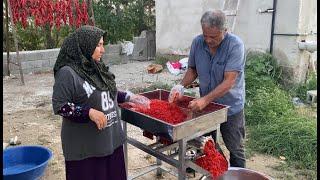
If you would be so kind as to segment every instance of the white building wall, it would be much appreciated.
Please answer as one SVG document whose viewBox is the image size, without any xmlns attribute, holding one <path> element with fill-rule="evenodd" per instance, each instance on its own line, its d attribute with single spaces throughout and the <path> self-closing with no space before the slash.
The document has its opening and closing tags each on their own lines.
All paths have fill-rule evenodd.
<svg viewBox="0 0 320 180">
<path fill-rule="evenodd" d="M 264 51 L 268 51 L 270 44 L 270 40 L 272 13 L 259 13 L 258 11 L 259 9 L 263 11 L 267 9 L 272 9 L 273 4 L 273 0 L 258 0 L 260 1 L 252 0 L 242 0 L 238 11 L 237 16 L 234 32 L 237 35 L 244 41 L 246 49 L 252 49 Z"/>
<path fill-rule="evenodd" d="M 317 21 L 317 15 L 316 0 L 278 0 L 276 16 L 275 23 L 276 21 L 275 29 L 275 33 L 288 34 L 292 34 L 292 36 L 286 35 L 275 35 L 274 38 L 273 55 L 278 59 L 280 64 L 283 68 L 284 72 L 288 77 L 287 82 L 290 84 L 303 82 L 306 78 L 307 72 L 311 62 L 316 60 L 314 54 L 317 52 L 312 53 L 298 48 L 298 42 L 303 40 L 308 41 L 316 41 L 317 38 L 315 33 L 317 30 Z M 293 36 L 293 34 L 301 34 L 297 36 Z"/>
<path fill-rule="evenodd" d="M 222 7 L 222 0 L 205 0 L 201 1 L 197 0 L 155 0 L 156 14 L 156 49 L 157 53 L 162 53 L 164 54 L 177 52 L 188 53 L 193 38 L 197 35 L 202 33 L 200 24 L 200 20 L 201 16 L 207 9 L 211 8 Z"/>
<path fill-rule="evenodd" d="M 156 47 L 158 53 L 166 53 L 181 52 L 188 53 L 193 38 L 197 35 L 202 33 L 201 29 L 200 20 L 201 17 L 204 12 L 210 9 L 222 9 L 223 7 L 224 0 L 208 0 L 204 1 L 194 0 L 156 0 Z M 247 49 L 255 48 L 256 49 L 266 50 L 269 48 L 270 38 L 271 21 L 272 13 L 258 13 L 259 8 L 263 10 L 265 9 L 272 8 L 272 0 L 262 0 L 258 1 L 254 0 L 242 0 L 237 15 L 234 33 L 244 40 Z M 232 18 L 228 17 L 229 23 L 227 24 L 231 27 L 231 22 Z"/>
<path fill-rule="evenodd" d="M 208 0 L 204 1 L 194 0 L 156 0 L 156 49 L 157 53 L 163 53 L 168 54 L 172 53 L 179 54 L 188 54 L 192 40 L 195 36 L 202 33 L 200 23 L 201 16 L 206 10 L 213 9 L 222 9 L 224 2 L 232 3 L 231 0 Z M 270 46 L 272 13 L 258 13 L 259 10 L 273 9 L 273 0 L 242 0 L 237 14 L 234 32 L 237 35 L 244 41 L 246 49 L 260 50 L 268 53 Z M 317 31 L 317 15 L 316 0 L 278 0 L 275 20 L 274 33 L 290 34 L 313 33 Z M 304 80 L 310 60 L 315 60 L 317 56 L 306 51 L 298 49 L 298 42 L 302 40 L 311 41 L 316 41 L 317 37 L 313 34 L 304 36 L 292 36 L 274 35 L 273 48 L 273 55 L 277 57 L 281 66 L 283 66 L 285 71 L 294 82 L 300 82 Z"/>
</svg>

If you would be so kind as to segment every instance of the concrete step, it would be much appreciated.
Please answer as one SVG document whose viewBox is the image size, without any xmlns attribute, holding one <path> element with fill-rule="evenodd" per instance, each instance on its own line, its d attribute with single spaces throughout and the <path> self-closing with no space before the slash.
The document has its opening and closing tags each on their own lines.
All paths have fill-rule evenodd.
<svg viewBox="0 0 320 180">
<path fill-rule="evenodd" d="M 306 98 L 307 103 L 308 103 L 312 104 L 317 102 L 317 90 L 309 90 L 311 91 L 307 91 L 307 100 Z"/>
</svg>

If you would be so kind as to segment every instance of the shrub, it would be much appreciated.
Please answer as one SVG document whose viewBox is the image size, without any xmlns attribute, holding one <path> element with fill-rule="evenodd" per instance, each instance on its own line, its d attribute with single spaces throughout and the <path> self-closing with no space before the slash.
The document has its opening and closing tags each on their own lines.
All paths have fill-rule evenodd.
<svg viewBox="0 0 320 180">
<path fill-rule="evenodd" d="M 307 100 L 306 99 L 307 94 L 306 92 L 310 90 L 317 90 L 317 77 L 315 73 L 311 73 L 307 78 L 306 82 L 295 86 L 288 90 L 292 97 L 298 97 L 303 101 Z"/>
</svg>

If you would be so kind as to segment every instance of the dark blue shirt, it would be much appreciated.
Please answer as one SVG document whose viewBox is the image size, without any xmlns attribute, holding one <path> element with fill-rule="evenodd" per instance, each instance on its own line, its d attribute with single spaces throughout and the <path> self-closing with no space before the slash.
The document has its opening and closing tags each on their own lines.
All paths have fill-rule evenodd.
<svg viewBox="0 0 320 180">
<path fill-rule="evenodd" d="M 226 35 L 217 49 L 215 55 L 211 55 L 208 45 L 205 43 L 203 34 L 197 36 L 193 41 L 191 47 L 188 64 L 189 67 L 195 68 L 198 75 L 200 86 L 200 96 L 202 97 L 206 95 L 218 86 L 224 79 L 224 73 L 227 71 L 239 71 L 235 84 L 224 96 L 214 100 L 214 102 L 230 106 L 228 112 L 228 116 L 232 115 L 239 112 L 244 108 L 245 96 L 244 66 L 245 64 L 245 52 L 244 45 L 241 39 L 235 35 L 230 33 L 226 33 Z"/>
</svg>

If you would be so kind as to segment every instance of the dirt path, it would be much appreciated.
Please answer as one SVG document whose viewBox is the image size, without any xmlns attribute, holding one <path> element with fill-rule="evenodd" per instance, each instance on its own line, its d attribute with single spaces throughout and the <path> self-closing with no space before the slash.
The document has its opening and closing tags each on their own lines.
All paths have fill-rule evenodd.
<svg viewBox="0 0 320 180">
<path fill-rule="evenodd" d="M 62 152 L 60 136 L 61 120 L 59 116 L 53 115 L 51 102 L 52 86 L 54 81 L 52 73 L 43 73 L 41 74 L 29 74 L 25 75 L 25 86 L 21 86 L 18 78 L 8 77 L 3 77 L 3 108 L 4 112 L 3 117 L 3 137 L 4 141 L 8 141 L 12 137 L 17 136 L 23 145 L 42 145 L 51 149 L 54 155 L 48 166 L 47 170 L 43 179 L 50 180 L 65 180 L 64 164 L 64 160 Z M 134 87 L 139 88 L 147 87 L 151 84 L 160 81 L 167 84 L 173 84 L 182 78 L 182 75 L 174 76 L 165 70 L 160 74 L 153 75 L 147 74 L 145 69 L 151 62 L 136 62 L 120 65 L 115 65 L 110 67 L 111 71 L 115 73 L 118 88 L 123 89 L 129 89 Z M 297 170 L 289 169 L 274 169 L 278 166 L 285 162 L 273 157 L 256 154 L 247 160 L 247 168 L 255 170 L 266 174 L 277 179 L 305 179 L 304 176 L 298 175 Z M 129 176 L 139 172 L 145 167 L 155 162 L 155 158 L 130 145 L 128 146 L 129 160 L 128 168 L 129 170 Z M 151 141 L 142 136 L 142 132 L 140 128 L 128 125 L 128 134 L 133 137 L 139 140 L 147 143 Z M 156 179 L 154 171 L 136 179 Z M 177 178 L 165 172 L 162 179 L 177 179 Z M 195 178 L 189 173 L 190 179 L 199 179 L 201 175 L 197 174 Z M 166 165 L 167 168 L 172 169 L 169 165 Z"/>
</svg>

